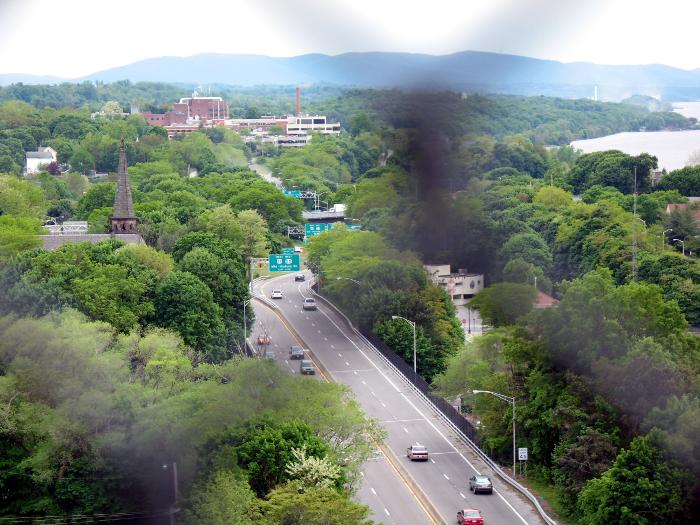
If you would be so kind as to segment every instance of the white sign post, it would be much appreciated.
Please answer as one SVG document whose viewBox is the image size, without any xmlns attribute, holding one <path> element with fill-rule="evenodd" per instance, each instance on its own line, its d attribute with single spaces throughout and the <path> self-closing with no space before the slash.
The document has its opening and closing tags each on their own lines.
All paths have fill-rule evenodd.
<svg viewBox="0 0 700 525">
<path fill-rule="evenodd" d="M 526 448 L 518 448 L 518 457 L 520 461 L 527 461 L 528 459 L 528 449 Z"/>
</svg>

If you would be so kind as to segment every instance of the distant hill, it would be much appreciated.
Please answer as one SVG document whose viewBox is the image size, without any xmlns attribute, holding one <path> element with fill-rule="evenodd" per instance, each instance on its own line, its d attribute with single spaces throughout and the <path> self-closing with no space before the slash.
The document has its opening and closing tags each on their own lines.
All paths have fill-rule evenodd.
<svg viewBox="0 0 700 525">
<path fill-rule="evenodd" d="M 225 84 L 246 86 L 264 84 L 298 84 L 323 82 L 362 87 L 429 87 L 533 95 L 538 94 L 571 97 L 589 97 L 593 95 L 593 86 L 597 85 L 599 97 L 605 100 L 619 100 L 638 94 L 660 97 L 667 100 L 700 99 L 700 70 L 683 70 L 661 65 L 625 66 L 598 65 L 591 63 L 565 63 L 504 54 L 466 51 L 449 55 L 438 56 L 421 54 L 373 52 L 335 55 L 311 54 L 282 58 L 257 55 L 203 54 L 187 57 L 163 57 L 149 59 L 91 74 L 72 81 L 95 80 L 110 82 L 119 80 L 172 82 L 198 84 Z M 23 80 L 21 75 L 10 75 L 15 81 L 34 82 L 36 77 Z M 8 83 L 7 75 L 0 75 L 0 83 Z"/>
</svg>

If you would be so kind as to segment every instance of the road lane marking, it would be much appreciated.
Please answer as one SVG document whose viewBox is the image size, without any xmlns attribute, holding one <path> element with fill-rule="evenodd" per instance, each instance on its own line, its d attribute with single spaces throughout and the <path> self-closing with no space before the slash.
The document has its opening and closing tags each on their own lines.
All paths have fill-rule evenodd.
<svg viewBox="0 0 700 525">
<path fill-rule="evenodd" d="M 389 512 L 385 507 L 384 509 L 384 513 L 385 511 L 386 515 L 390 517 L 391 516 Z"/>
<path fill-rule="evenodd" d="M 461 492 L 458 494 L 464 499 L 466 499 L 466 496 Z"/>
<path fill-rule="evenodd" d="M 332 344 L 329 346 L 333 349 L 335 349 L 335 346 Z"/>
<path fill-rule="evenodd" d="M 386 404 L 385 403 L 380 401 L 381 405 L 385 408 L 386 408 Z"/>
<path fill-rule="evenodd" d="M 358 372 L 355 370 L 353 370 L 354 375 L 358 375 Z"/>
<path fill-rule="evenodd" d="M 434 465 L 435 463 L 434 459 L 430 458 L 430 460 Z"/>
<path fill-rule="evenodd" d="M 366 386 L 367 383 L 363 380 L 361 380 L 361 383 Z"/>
<path fill-rule="evenodd" d="M 450 479 L 447 475 L 443 473 L 444 478 L 449 481 Z"/>
<path fill-rule="evenodd" d="M 404 419 L 398 420 L 400 419 L 396 419 L 392 420 L 380 421 L 383 423 L 396 423 L 413 422 L 424 421 L 421 419 Z"/>
<path fill-rule="evenodd" d="M 349 362 L 345 361 L 346 366 L 350 366 Z"/>
<path fill-rule="evenodd" d="M 371 395 L 375 396 L 376 398 L 376 396 L 375 392 L 371 391 Z"/>
<path fill-rule="evenodd" d="M 446 441 L 472 469 L 477 475 L 479 472 L 476 468 L 438 428 L 423 413 L 394 383 L 379 367 L 373 360 L 368 357 L 367 353 L 360 348 L 322 309 L 321 312 L 336 328 L 373 366 L 385 379 L 404 399 L 417 413 L 421 415 L 426 422 Z M 506 499 L 499 491 L 494 489 L 494 491 L 499 497 L 525 525 L 529 525 L 525 519 Z"/>
<path fill-rule="evenodd" d="M 372 487 L 370 487 L 371 492 L 376 496 L 377 494 L 376 490 Z"/>
<path fill-rule="evenodd" d="M 327 341 L 328 341 L 328 338 L 324 336 L 324 340 Z"/>
<path fill-rule="evenodd" d="M 402 427 L 405 433 L 409 433 L 408 429 L 406 427 Z"/>
</svg>

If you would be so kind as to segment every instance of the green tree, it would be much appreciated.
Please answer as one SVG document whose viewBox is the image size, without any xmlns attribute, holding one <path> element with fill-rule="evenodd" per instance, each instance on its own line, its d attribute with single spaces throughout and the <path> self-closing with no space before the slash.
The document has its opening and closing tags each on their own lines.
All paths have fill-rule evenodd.
<svg viewBox="0 0 700 525">
<path fill-rule="evenodd" d="M 579 522 L 584 525 L 599 525 L 612 523 L 642 525 L 673 521 L 674 517 L 681 515 L 685 508 L 685 502 L 681 493 L 682 475 L 673 465 L 669 464 L 655 435 L 636 437 L 631 443 L 629 449 L 621 451 L 611 468 L 600 477 L 588 482 L 579 497 L 578 507 L 581 515 Z"/>
<path fill-rule="evenodd" d="M 242 237 L 241 251 L 247 268 L 249 260 L 253 257 L 265 257 L 268 253 L 268 249 L 267 236 L 268 232 L 266 223 L 262 216 L 255 210 L 245 210 L 238 213 L 237 216 L 241 229 Z"/>
<path fill-rule="evenodd" d="M 532 310 L 536 297 L 536 290 L 533 285 L 505 282 L 492 285 L 478 293 L 471 302 L 471 306 L 479 310 L 481 317 L 497 326 L 513 324 Z"/>
<path fill-rule="evenodd" d="M 185 272 L 173 271 L 164 278 L 157 288 L 155 300 L 156 312 L 155 316 L 157 324 L 177 331 L 186 343 L 205 355 L 207 359 L 214 362 L 222 360 L 226 357 L 224 335 L 225 331 L 221 316 L 221 309 L 215 302 L 211 290 L 202 281 L 192 274 Z"/>
<path fill-rule="evenodd" d="M 222 470 L 214 473 L 211 478 L 194 486 L 188 503 L 189 507 L 186 511 L 186 522 L 206 525 L 254 525 L 253 509 L 255 502 L 255 496 L 244 478 L 229 471 Z"/>
</svg>

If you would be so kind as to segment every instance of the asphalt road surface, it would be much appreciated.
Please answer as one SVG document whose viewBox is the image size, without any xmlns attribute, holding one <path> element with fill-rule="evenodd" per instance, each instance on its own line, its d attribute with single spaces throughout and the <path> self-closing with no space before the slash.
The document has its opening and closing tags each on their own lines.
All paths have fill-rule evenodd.
<svg viewBox="0 0 700 525">
<path fill-rule="evenodd" d="M 458 509 L 478 508 L 489 525 L 538 524 L 544 523 L 531 505 L 518 493 L 500 480 L 407 385 L 404 379 L 390 368 L 350 330 L 339 315 L 319 301 L 317 311 L 303 311 L 302 306 L 303 298 L 313 296 L 308 287 L 310 273 L 306 272 L 307 282 L 295 282 L 292 274 L 258 282 L 256 292 L 268 297 L 273 287 L 283 291 L 283 299 L 274 300 L 279 312 L 301 337 L 302 347 L 309 348 L 334 381 L 349 386 L 365 413 L 379 421 L 387 432 L 386 446 L 392 462 L 378 461 L 365 468 L 365 477 L 372 476 L 369 494 L 364 484 L 360 494 L 361 500 L 373 509 L 376 520 L 386 523 L 432 523 L 427 515 L 416 510 L 420 505 L 410 496 L 411 492 L 396 474 L 391 476 L 391 463 L 397 464 L 408 478 L 414 482 L 444 523 L 455 523 Z M 473 495 L 468 489 L 468 478 L 477 473 L 489 475 L 494 483 L 494 493 L 490 495 Z M 258 321 L 268 325 L 266 329 L 282 330 L 281 320 L 268 309 L 256 303 L 255 310 Z M 424 445 L 430 452 L 430 460 L 426 462 L 410 462 L 406 456 L 406 448 L 413 443 Z M 273 350 L 279 353 L 281 363 L 294 369 L 296 364 L 284 362 L 290 344 L 298 344 L 281 338 L 274 348 L 276 331 L 273 336 Z M 371 502 L 375 492 L 381 503 Z M 413 499 L 413 507 L 406 506 Z"/>
</svg>

